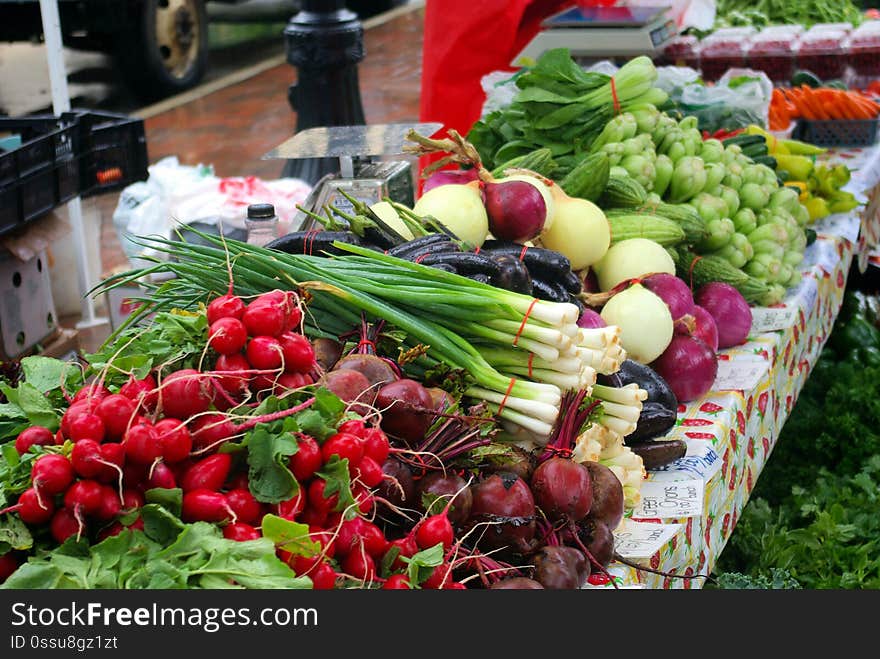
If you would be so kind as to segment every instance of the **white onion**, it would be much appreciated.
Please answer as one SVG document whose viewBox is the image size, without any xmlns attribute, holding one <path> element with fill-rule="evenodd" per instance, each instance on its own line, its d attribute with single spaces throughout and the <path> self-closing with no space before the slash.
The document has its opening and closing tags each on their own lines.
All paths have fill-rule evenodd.
<svg viewBox="0 0 880 659">
<path fill-rule="evenodd" d="M 601 315 L 608 325 L 616 325 L 621 329 L 620 342 L 628 357 L 646 365 L 659 357 L 667 348 L 673 336 L 673 321 L 668 307 L 661 298 L 640 284 L 635 284 L 614 295 L 603 307 Z"/>
</svg>

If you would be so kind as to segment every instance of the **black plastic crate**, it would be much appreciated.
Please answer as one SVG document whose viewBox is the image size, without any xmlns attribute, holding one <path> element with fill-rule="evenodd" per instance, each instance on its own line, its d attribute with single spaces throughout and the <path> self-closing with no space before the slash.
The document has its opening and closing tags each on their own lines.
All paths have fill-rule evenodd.
<svg viewBox="0 0 880 659">
<path fill-rule="evenodd" d="M 145 180 L 148 176 L 147 168 L 149 163 L 143 121 L 123 115 L 111 113 L 91 111 L 81 115 L 83 142 L 81 170 L 82 174 L 81 193 L 85 197 L 123 188 L 134 182 Z"/>
<path fill-rule="evenodd" d="M 55 177 L 57 197 L 57 203 L 62 204 L 77 196 L 80 192 L 81 171 L 80 158 L 70 158 L 59 162 L 55 167 Z"/>
<path fill-rule="evenodd" d="M 21 220 L 26 223 L 39 218 L 51 211 L 57 205 L 56 172 L 54 167 L 49 167 L 40 172 L 36 172 L 22 179 L 18 185 L 20 204 Z"/>
<path fill-rule="evenodd" d="M 867 120 L 798 120 L 792 135 L 794 139 L 821 146 L 833 147 L 837 146 L 844 147 L 871 146 L 876 140 L 878 125 L 878 118 Z"/>
<path fill-rule="evenodd" d="M 20 220 L 19 197 L 19 191 L 17 186 L 12 186 L 4 187 L 0 186 L 0 236 L 15 229 L 19 224 Z"/>
</svg>

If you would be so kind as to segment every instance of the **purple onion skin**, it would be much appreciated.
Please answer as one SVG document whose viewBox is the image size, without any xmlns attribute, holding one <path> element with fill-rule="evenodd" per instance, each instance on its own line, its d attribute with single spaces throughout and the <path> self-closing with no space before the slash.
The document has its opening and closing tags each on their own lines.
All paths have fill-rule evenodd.
<svg viewBox="0 0 880 659">
<path fill-rule="evenodd" d="M 666 273 L 656 273 L 641 279 L 641 284 L 650 290 L 663 300 L 669 308 L 673 321 L 677 320 L 685 315 L 693 313 L 694 301 L 693 295 L 685 282 L 674 275 Z"/>
<path fill-rule="evenodd" d="M 468 170 L 440 170 L 432 174 L 425 180 L 422 190 L 423 194 L 435 187 L 450 184 L 466 184 L 479 178 L 476 169 Z"/>
<path fill-rule="evenodd" d="M 527 182 L 518 180 L 509 181 L 501 180 L 493 183 L 487 183 L 484 189 L 486 209 L 489 221 L 490 232 L 498 239 L 519 242 L 533 239 L 542 232 L 547 216 L 547 205 L 540 191 L 533 185 Z"/>
<path fill-rule="evenodd" d="M 714 318 L 718 332 L 718 348 L 722 349 L 740 345 L 745 342 L 749 334 L 752 322 L 752 314 L 747 302 L 735 287 L 718 281 L 703 285 L 696 293 L 695 298 L 696 303 L 707 311 Z"/>
<path fill-rule="evenodd" d="M 710 391 L 717 375 L 717 360 L 715 352 L 701 340 L 692 336 L 674 335 L 667 349 L 650 365 L 669 385 L 679 402 L 689 402 L 700 398 Z"/>
<path fill-rule="evenodd" d="M 577 325 L 582 328 L 590 329 L 607 327 L 607 324 L 598 312 L 588 308 L 582 312 L 577 322 Z"/>
<path fill-rule="evenodd" d="M 694 305 L 694 309 L 691 315 L 690 319 L 679 319 L 675 324 L 674 329 L 676 334 L 690 335 L 700 339 L 706 343 L 712 350 L 717 352 L 718 348 L 718 330 L 714 319 L 709 312 L 698 305 Z"/>
</svg>

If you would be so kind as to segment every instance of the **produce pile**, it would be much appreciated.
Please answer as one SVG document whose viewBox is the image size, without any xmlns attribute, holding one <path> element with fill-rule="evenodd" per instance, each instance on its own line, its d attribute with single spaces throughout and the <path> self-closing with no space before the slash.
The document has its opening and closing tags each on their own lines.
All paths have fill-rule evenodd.
<svg viewBox="0 0 880 659">
<path fill-rule="evenodd" d="M 747 5 L 739 0 L 720 0 L 716 4 L 716 27 L 731 26 L 745 26 L 764 27 L 768 25 L 794 25 L 798 24 L 809 27 L 817 23 L 833 23 L 848 22 L 856 26 L 862 21 L 862 13 L 858 5 L 851 0 L 798 0 L 794 1 L 782 0 L 761 0 Z"/>
</svg>

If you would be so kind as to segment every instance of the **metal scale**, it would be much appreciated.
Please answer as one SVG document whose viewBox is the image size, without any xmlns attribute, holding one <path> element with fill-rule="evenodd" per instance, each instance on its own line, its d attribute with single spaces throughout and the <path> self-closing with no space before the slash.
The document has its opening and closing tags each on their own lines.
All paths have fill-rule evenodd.
<svg viewBox="0 0 880 659">
<path fill-rule="evenodd" d="M 545 51 L 556 48 L 568 48 L 574 58 L 582 62 L 603 59 L 628 58 L 640 55 L 655 56 L 666 43 L 679 33 L 674 20 L 666 16 L 670 7 L 613 6 L 609 7 L 578 7 L 565 10 L 546 18 L 541 24 L 541 30 L 512 61 L 512 66 L 518 67 L 538 58 Z"/>
<path fill-rule="evenodd" d="M 339 159 L 339 172 L 326 175 L 317 182 L 302 206 L 312 212 L 320 214 L 326 205 L 333 205 L 347 212 L 351 210 L 351 204 L 339 190 L 362 202 L 372 204 L 386 197 L 411 207 L 414 203 L 414 186 L 411 162 L 404 160 L 374 160 L 379 157 L 404 154 L 403 147 L 408 143 L 404 136 L 412 129 L 425 136 L 431 136 L 443 126 L 439 123 L 418 123 L 414 124 L 384 124 L 349 126 L 318 127 L 301 131 L 264 155 L 263 159 L 291 159 L 332 157 Z M 311 228 L 312 221 L 305 213 L 299 212 L 291 225 L 291 231 Z"/>
</svg>

